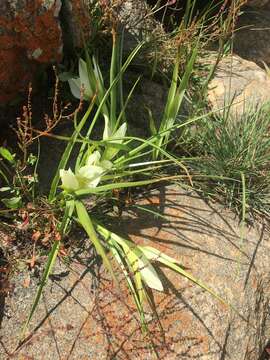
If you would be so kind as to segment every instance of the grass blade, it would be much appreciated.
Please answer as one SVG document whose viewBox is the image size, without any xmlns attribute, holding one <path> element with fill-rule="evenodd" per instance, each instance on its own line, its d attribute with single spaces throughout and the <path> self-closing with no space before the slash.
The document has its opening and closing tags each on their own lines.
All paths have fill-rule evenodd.
<svg viewBox="0 0 270 360">
<path fill-rule="evenodd" d="M 182 178 L 184 177 L 180 175 L 177 175 L 173 176 L 168 176 L 155 179 L 129 182 L 113 183 L 96 187 L 96 188 L 78 190 L 75 192 L 76 196 L 83 196 L 91 194 L 101 193 L 107 191 L 114 190 L 112 189 L 117 189 L 133 187 L 143 186 L 165 181 L 173 180 Z"/>
<path fill-rule="evenodd" d="M 111 92 L 115 86 L 117 86 L 118 82 L 121 80 L 122 76 L 134 58 L 140 50 L 144 44 L 144 42 L 138 44 L 136 48 L 131 52 L 121 69 L 113 81 L 108 89 L 105 93 L 101 101 L 100 102 L 97 110 L 85 137 L 86 139 L 90 138 L 90 136 L 95 125 L 100 116 L 100 114 L 102 111 L 103 106 L 106 102 L 111 93 Z M 87 144 L 88 146 L 87 142 L 86 142 L 82 144 L 82 145 L 79 152 L 79 157 L 78 155 L 76 166 L 80 163 L 82 155 L 85 151 Z"/>
<path fill-rule="evenodd" d="M 57 257 L 60 245 L 60 241 L 56 240 L 53 245 L 51 250 L 49 254 L 45 269 L 43 273 L 41 281 L 36 295 L 28 317 L 22 331 L 21 339 L 23 338 L 31 320 L 35 312 L 41 297 L 44 288 L 50 274 L 54 265 L 55 261 Z M 66 203 L 66 207 L 64 216 L 59 229 L 60 235 L 64 234 L 64 233 L 71 218 L 74 210 L 74 202 L 75 201 L 71 200 Z"/>
<path fill-rule="evenodd" d="M 186 278 L 202 288 L 204 290 L 211 294 L 214 297 L 224 304 L 229 307 L 230 305 L 220 296 L 212 290 L 206 285 L 201 281 L 186 271 L 180 266 L 178 265 L 176 260 L 163 253 L 152 247 L 148 246 L 139 246 L 140 250 L 145 254 L 145 256 L 151 260 L 155 260 L 163 264 Z"/>
<path fill-rule="evenodd" d="M 87 110 L 70 139 L 63 154 L 59 163 L 58 166 L 56 173 L 52 182 L 48 199 L 51 201 L 53 200 L 56 194 L 56 193 L 60 178 L 60 169 L 64 169 L 66 166 L 70 157 L 72 151 L 80 132 L 84 126 L 92 110 L 95 103 L 95 96 L 94 96 Z M 76 118 L 77 114 L 75 114 Z"/>
<path fill-rule="evenodd" d="M 115 275 L 110 261 L 106 254 L 105 250 L 100 241 L 98 238 L 91 219 L 84 205 L 81 201 L 77 200 L 76 202 L 75 200 L 75 205 L 78 217 L 78 219 L 80 223 L 86 232 L 96 249 L 97 253 L 101 256 L 104 263 L 107 269 L 108 269 L 117 284 L 117 280 Z"/>
<path fill-rule="evenodd" d="M 112 29 L 113 45 L 112 49 L 112 53 L 110 69 L 110 83 L 111 85 L 114 81 L 117 73 L 117 66 L 119 50 L 119 42 L 118 35 L 115 30 L 116 29 Z M 112 88 L 110 95 L 110 123 L 111 129 L 114 129 L 116 121 L 117 103 L 117 95 L 118 87 L 116 86 Z"/>
</svg>

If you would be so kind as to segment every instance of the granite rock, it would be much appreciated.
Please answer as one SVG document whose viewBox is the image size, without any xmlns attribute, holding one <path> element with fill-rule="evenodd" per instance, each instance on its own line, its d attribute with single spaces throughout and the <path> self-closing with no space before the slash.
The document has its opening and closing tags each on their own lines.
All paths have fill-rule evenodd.
<svg viewBox="0 0 270 360">
<path fill-rule="evenodd" d="M 240 115 L 252 108 L 259 106 L 266 102 L 270 101 L 270 78 L 266 71 L 253 62 L 245 60 L 235 55 L 231 56 L 228 56 L 222 59 L 217 67 L 215 74 L 211 82 L 209 83 L 208 98 L 209 103 L 214 110 L 222 109 L 226 105 L 232 104 L 231 114 L 236 115 Z"/>
<path fill-rule="evenodd" d="M 0 92 L 0 105 L 12 100 L 21 92 L 27 92 L 28 85 L 33 79 L 37 69 L 40 64 L 48 65 L 48 64 L 60 62 L 62 58 L 64 41 L 63 37 L 62 24 L 69 37 L 65 35 L 65 39 L 69 39 L 74 47 L 82 45 L 78 34 L 82 31 L 86 36 L 90 31 L 91 25 L 87 0 L 72 0 L 64 1 L 65 5 L 62 10 L 62 0 L 39 0 L 35 1 L 23 0 L 2 0 L 0 3 L 0 81 L 1 85 Z M 63 10 L 62 18 L 60 15 Z M 65 26 L 61 23 L 64 22 Z"/>
<path fill-rule="evenodd" d="M 243 58 L 255 62 L 262 67 L 264 66 L 263 61 L 270 66 L 270 47 L 269 43 L 270 29 L 270 2 L 266 2 L 263 7 L 251 7 L 249 6 L 243 7 L 243 12 L 241 16 L 239 16 L 236 26 L 237 31 L 235 31 L 234 38 L 234 44 L 233 48 L 234 52 Z"/>
<path fill-rule="evenodd" d="M 153 295 L 159 320 L 147 309 L 147 319 L 153 344 L 160 359 L 173 360 L 188 360 L 201 358 L 207 360 L 243 360 L 268 359 L 263 356 L 270 334 L 269 320 L 270 290 L 269 264 L 270 242 L 267 224 L 257 223 L 251 227 L 241 228 L 238 221 L 232 213 L 216 204 L 206 202 L 193 192 L 186 192 L 175 186 L 161 188 L 142 194 L 137 204 L 162 214 L 166 218 L 158 218 L 145 211 L 132 209 L 123 213 L 122 217 L 109 222 L 114 229 L 138 243 L 152 245 L 174 257 L 191 273 L 214 290 L 236 309 L 232 310 L 198 287 L 177 274 L 162 267 L 159 271 L 163 279 L 166 290 L 163 294 L 154 290 Z M 46 360 L 63 359 L 126 359 L 151 360 L 156 358 L 140 330 L 138 314 L 120 275 L 119 279 L 120 287 L 114 286 L 109 276 L 97 261 L 85 238 L 85 250 L 81 247 L 74 251 L 73 260 L 69 264 L 58 261 L 50 278 L 38 309 L 31 323 L 30 331 L 35 330 L 24 344 L 16 350 L 21 327 L 29 312 L 37 286 L 37 279 L 31 275 L 30 284 L 24 280 L 29 274 L 23 273 L 13 278 L 14 294 L 6 299 L 5 314 L 2 320 L 0 349 L 1 359 L 9 358 L 42 360 L 46 353 Z"/>
</svg>

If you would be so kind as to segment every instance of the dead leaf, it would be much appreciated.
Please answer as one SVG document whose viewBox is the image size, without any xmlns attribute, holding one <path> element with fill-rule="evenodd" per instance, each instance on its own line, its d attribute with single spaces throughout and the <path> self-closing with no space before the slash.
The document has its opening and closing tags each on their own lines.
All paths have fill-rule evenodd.
<svg viewBox="0 0 270 360">
<path fill-rule="evenodd" d="M 28 205 L 26 206 L 28 210 L 31 210 L 35 208 L 33 204 L 33 203 L 30 202 L 26 204 Z"/>
<path fill-rule="evenodd" d="M 67 256 L 68 254 L 65 248 L 63 247 L 61 247 L 59 251 L 59 255 L 62 256 Z"/>
<path fill-rule="evenodd" d="M 57 241 L 61 241 L 61 234 L 59 232 L 55 232 L 55 240 Z"/>
<path fill-rule="evenodd" d="M 41 232 L 39 231 L 35 231 L 32 235 L 32 240 L 36 242 L 38 241 L 41 235 Z"/>
<path fill-rule="evenodd" d="M 30 268 L 33 269 L 35 265 L 36 261 L 36 257 L 33 253 L 33 255 L 30 262 Z"/>
<path fill-rule="evenodd" d="M 51 233 L 47 232 L 46 232 L 43 237 L 42 242 L 43 245 L 49 244 L 47 243 L 49 242 L 51 237 Z"/>
<path fill-rule="evenodd" d="M 30 275 L 26 275 L 28 276 L 24 279 L 23 283 L 23 287 L 25 288 L 29 288 L 30 284 L 31 279 L 30 281 Z"/>
</svg>

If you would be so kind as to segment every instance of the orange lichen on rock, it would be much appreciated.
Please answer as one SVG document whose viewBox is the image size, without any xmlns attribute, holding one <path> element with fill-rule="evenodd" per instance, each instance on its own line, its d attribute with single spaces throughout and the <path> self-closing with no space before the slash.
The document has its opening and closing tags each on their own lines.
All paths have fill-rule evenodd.
<svg viewBox="0 0 270 360">
<path fill-rule="evenodd" d="M 40 0 L 36 1 L 22 0 L 18 2 L 11 0 L 2 0 L 0 6 L 0 45 L 0 104 L 13 99 L 19 91 L 24 90 L 32 79 L 36 65 L 35 61 L 42 63 L 59 62 L 62 57 L 62 34 L 58 18 L 61 5 L 61 1 L 44 1 Z"/>
<path fill-rule="evenodd" d="M 0 103 L 5 103 L 11 100 L 15 97 L 18 92 L 22 91 L 27 88 L 28 85 L 32 78 L 32 74 L 36 64 L 32 64 L 25 55 L 25 53 L 18 48 L 10 50 L 0 50 Z M 32 71 L 29 70 L 32 69 Z"/>
<path fill-rule="evenodd" d="M 15 98 L 19 91 L 26 91 L 29 81 L 33 81 L 33 79 L 38 63 L 47 64 L 61 61 L 63 53 L 63 37 L 59 13 L 63 6 L 61 0 L 38 0 L 34 1 L 30 0 L 0 0 L 0 7 L 0 103 L 5 103 Z M 68 34 L 64 37 L 76 47 L 83 45 L 82 37 L 87 38 L 90 33 L 90 19 L 89 4 L 83 0 L 70 0 L 65 2 L 66 15 L 65 22 L 68 26 L 67 30 Z"/>
</svg>

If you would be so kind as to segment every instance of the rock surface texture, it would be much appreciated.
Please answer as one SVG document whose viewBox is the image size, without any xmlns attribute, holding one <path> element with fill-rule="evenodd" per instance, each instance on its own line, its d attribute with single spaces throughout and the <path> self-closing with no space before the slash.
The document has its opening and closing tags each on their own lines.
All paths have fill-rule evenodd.
<svg viewBox="0 0 270 360">
<path fill-rule="evenodd" d="M 247 7 L 249 6 L 243 8 L 243 14 L 239 17 L 237 25 L 238 30 L 235 32 L 234 41 L 234 51 L 240 56 L 248 60 L 256 62 L 259 66 L 263 67 L 263 61 L 269 65 L 270 65 L 270 45 L 269 41 L 270 35 L 270 3 L 269 1 L 261 7 Z"/>
<path fill-rule="evenodd" d="M 42 1 L 14 0 L 2 0 L 0 3 L 0 81 L 1 85 L 0 96 L 0 103 L 13 99 L 19 91 L 27 88 L 28 82 L 32 80 L 32 75 L 35 70 L 37 62 L 46 63 L 60 60 L 62 56 L 62 46 L 61 31 L 58 20 L 59 13 L 61 6 L 61 0 Z"/>
<path fill-rule="evenodd" d="M 155 49 L 155 51 L 158 51 L 161 44 L 161 39 L 166 39 L 166 34 L 164 29 L 161 23 L 152 16 L 148 16 L 151 12 L 151 8 L 147 4 L 146 0 L 126 0 L 121 2 L 116 12 L 116 16 L 121 24 L 125 31 L 124 53 L 128 54 L 137 46 L 139 42 L 146 41 L 148 48 L 145 53 L 141 50 L 138 57 L 142 59 L 144 63 L 146 59 L 146 54 L 150 52 L 151 44 Z M 166 60 L 164 58 L 164 63 Z"/>
<path fill-rule="evenodd" d="M 232 115 L 240 115 L 249 109 L 260 105 L 270 100 L 270 77 L 267 72 L 251 61 L 245 60 L 235 55 L 233 56 L 228 56 L 221 60 L 217 68 L 214 78 L 209 84 L 208 99 L 210 104 L 214 110 L 222 109 L 226 105 L 233 104 L 232 109 Z"/>
<path fill-rule="evenodd" d="M 269 6 L 270 2 L 269 0 L 247 0 L 246 6 L 247 5 L 251 7 L 260 8 L 266 7 L 264 6 Z"/>
<path fill-rule="evenodd" d="M 233 103 L 231 114 L 235 116 L 241 115 L 252 107 L 256 107 L 270 101 L 270 77 L 265 68 L 265 64 L 270 66 L 270 47 L 269 43 L 270 33 L 270 0 L 249 0 L 243 8 L 243 13 L 239 18 L 236 26 L 237 30 L 234 35 L 233 49 L 234 55 L 223 58 L 216 70 L 215 75 L 209 86 L 208 99 L 210 104 L 214 110 L 222 109 L 226 105 Z"/>
<path fill-rule="evenodd" d="M 269 235 L 262 223 L 250 229 L 239 230 L 239 224 L 231 212 L 221 209 L 218 205 L 207 204 L 194 193 L 187 193 L 175 186 L 162 188 L 143 195 L 147 200 L 140 200 L 139 204 L 165 215 L 168 220 L 154 218 L 149 212 L 126 212 L 114 226 L 137 243 L 152 245 L 174 257 L 191 273 L 213 289 L 237 309 L 240 315 L 231 310 L 190 282 L 175 274 L 161 267 L 160 272 L 166 286 L 166 293 L 153 293 L 159 319 L 159 323 L 149 312 L 147 318 L 153 342 L 160 359 L 169 360 L 188 360 L 192 359 L 219 360 L 267 360 L 263 355 L 265 346 L 269 338 L 269 315 L 270 285 L 269 266 L 270 242 Z M 65 359 L 79 360 L 84 359 L 112 359 L 149 360 L 156 359 L 140 332 L 138 316 L 124 285 L 120 279 L 120 290 L 113 286 L 108 276 L 102 269 L 89 249 L 83 252 L 80 248 L 73 256 L 73 262 L 68 266 L 59 262 L 53 272 L 37 312 L 30 328 L 35 331 L 25 344 L 14 352 L 21 327 L 27 316 L 37 288 L 34 276 L 27 288 L 22 285 L 26 283 L 23 275 L 14 279 L 14 294 L 6 302 L 2 323 L 0 349 L 1 360 L 13 354 L 13 358 L 43 360 L 46 353 L 46 360 Z"/>
<path fill-rule="evenodd" d="M 0 82 L 1 86 L 0 91 L 0 103 L 4 103 L 15 98 L 19 91 L 26 91 L 28 84 L 33 78 L 38 63 L 47 64 L 60 61 L 62 57 L 63 42 L 62 31 L 59 18 L 62 4 L 61 0 L 38 0 L 34 1 L 24 0 L 0 0 Z M 84 0 L 70 0 L 65 2 L 71 25 L 77 22 L 77 31 L 71 31 L 72 36 L 76 39 L 80 26 L 85 32 L 86 20 L 86 14 L 82 11 Z"/>
<path fill-rule="evenodd" d="M 88 35 L 91 30 L 91 21 L 89 9 L 92 0 L 38 0 L 34 1 L 24 0 L 0 0 L 0 103 L 2 104 L 14 99 L 19 92 L 26 92 L 28 83 L 32 80 L 37 68 L 38 64 L 47 64 L 61 61 L 63 53 L 63 47 L 68 50 L 81 45 L 81 33 Z M 270 0 L 249 0 L 243 14 L 239 19 L 238 26 L 244 28 L 236 32 L 234 50 L 242 57 L 254 61 L 263 67 L 262 61 L 270 64 L 269 28 L 270 16 Z M 125 44 L 125 48 L 127 52 L 135 46 L 138 40 L 160 39 L 163 32 L 162 25 L 149 16 L 149 8 L 144 0 L 126 0 L 119 8 L 118 16 L 128 31 Z"/>
</svg>

